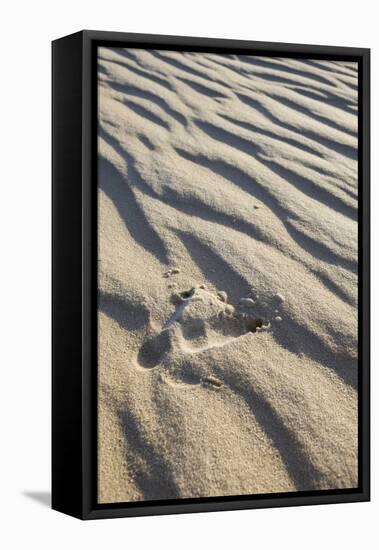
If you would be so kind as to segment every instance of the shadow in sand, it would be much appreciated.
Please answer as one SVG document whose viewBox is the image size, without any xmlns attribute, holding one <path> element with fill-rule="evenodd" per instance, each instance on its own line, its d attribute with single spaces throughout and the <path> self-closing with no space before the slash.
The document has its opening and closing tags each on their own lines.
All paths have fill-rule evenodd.
<svg viewBox="0 0 379 550">
<path fill-rule="evenodd" d="M 193 260 L 202 272 L 207 280 L 211 282 L 216 288 L 226 291 L 232 303 L 237 303 L 241 296 L 247 296 L 254 295 L 254 289 L 236 270 L 209 246 L 193 235 L 187 232 L 179 230 L 173 230 L 185 246 Z"/>
<path fill-rule="evenodd" d="M 290 236 L 301 248 L 313 256 L 327 263 L 338 266 L 355 273 L 357 268 L 356 262 L 341 256 L 320 241 L 309 236 L 295 225 L 296 217 L 296 213 L 281 203 L 271 190 L 239 168 L 230 164 L 223 159 L 210 159 L 204 155 L 190 153 L 178 147 L 177 146 L 176 152 L 185 159 L 190 160 L 207 168 L 217 174 L 228 179 L 233 183 L 248 193 L 255 199 L 260 201 L 265 204 L 280 221 L 284 224 L 287 231 Z M 255 159 L 262 164 L 262 158 Z"/>
<path fill-rule="evenodd" d="M 107 159 L 100 158 L 99 163 L 99 188 L 110 198 L 117 209 L 121 218 L 124 222 L 127 229 L 136 242 L 152 254 L 159 260 L 166 264 L 168 263 L 168 254 L 164 243 L 146 216 L 142 206 L 139 203 L 134 195 L 133 188 L 140 177 L 131 163 L 128 167 L 128 177 L 124 177 Z"/>
<path fill-rule="evenodd" d="M 345 144 L 328 137 L 319 134 L 311 128 L 306 129 L 303 127 L 300 134 L 311 140 L 315 141 L 328 149 L 331 149 L 342 155 L 353 160 L 357 160 L 357 151 L 356 147 Z M 262 104 L 259 101 L 244 94 L 237 93 L 238 98 L 244 103 L 257 111 L 275 124 L 286 130 L 299 133 L 299 129 L 293 123 L 289 123 L 282 120 L 270 111 Z"/>
<path fill-rule="evenodd" d="M 98 301 L 98 306 L 100 310 L 113 319 L 123 328 L 129 331 L 141 329 L 149 323 L 149 312 L 145 305 L 141 303 L 134 302 L 126 297 L 104 293 L 99 290 Z"/>
<path fill-rule="evenodd" d="M 239 380 L 234 380 L 230 378 L 228 381 L 229 387 L 243 398 L 261 427 L 273 444 L 279 453 L 290 477 L 295 485 L 297 490 L 312 490 L 318 488 L 321 476 L 312 463 L 311 459 L 307 454 L 306 450 L 296 436 L 296 433 L 288 428 L 283 421 L 278 413 L 269 401 L 252 386 L 246 379 L 242 385 Z"/>
<path fill-rule="evenodd" d="M 170 116 L 178 122 L 186 126 L 187 121 L 184 115 L 172 108 L 164 98 L 159 96 L 159 94 L 150 90 L 144 90 L 133 85 L 120 84 L 112 81 L 107 81 L 107 85 L 114 89 L 115 91 L 120 92 L 124 95 L 123 99 L 118 98 L 118 101 L 120 101 L 126 105 L 128 105 L 128 96 L 133 96 L 142 99 L 146 99 L 159 107 Z"/>
</svg>

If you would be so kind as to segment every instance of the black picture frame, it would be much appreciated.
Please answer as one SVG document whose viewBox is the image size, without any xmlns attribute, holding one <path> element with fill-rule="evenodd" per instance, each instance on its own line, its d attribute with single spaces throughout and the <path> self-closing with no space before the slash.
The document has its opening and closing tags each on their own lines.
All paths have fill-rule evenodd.
<svg viewBox="0 0 379 550">
<path fill-rule="evenodd" d="M 370 49 L 359 48 L 256 42 L 235 40 L 135 34 L 86 30 L 54 41 L 52 45 L 52 147 L 53 213 L 52 376 L 52 508 L 81 519 L 89 519 L 289 506 L 366 501 L 370 499 L 370 216 Z M 97 89 L 96 52 L 99 45 L 246 54 L 300 58 L 310 56 L 315 59 L 352 60 L 358 62 L 359 88 L 358 156 L 359 184 L 358 232 L 359 246 L 359 457 L 359 488 L 347 489 L 231 497 L 198 498 L 115 504 L 96 504 L 97 400 L 96 395 L 97 297 L 97 199 L 96 174 L 97 152 Z"/>
</svg>

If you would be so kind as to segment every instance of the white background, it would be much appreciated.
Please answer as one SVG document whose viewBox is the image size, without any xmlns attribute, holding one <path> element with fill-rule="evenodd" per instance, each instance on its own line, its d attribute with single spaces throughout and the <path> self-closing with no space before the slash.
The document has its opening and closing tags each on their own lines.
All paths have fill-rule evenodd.
<svg viewBox="0 0 379 550">
<path fill-rule="evenodd" d="M 296 549 L 378 547 L 378 439 L 375 435 L 378 415 L 374 369 L 378 343 L 373 339 L 373 499 L 370 503 L 347 504 L 311 507 L 82 522 L 50 510 L 46 504 L 50 481 L 50 126 L 51 99 L 50 94 L 50 41 L 83 28 L 164 34 L 170 34 L 367 47 L 372 48 L 372 119 L 373 273 L 377 272 L 378 196 L 376 181 L 378 173 L 378 118 L 377 114 L 379 37 L 374 0 L 320 0 L 309 2 L 305 0 L 217 1 L 196 0 L 186 1 L 66 0 L 62 1 L 34 0 L 2 3 L 0 113 L 1 169 L 0 174 L 1 345 L 0 420 L 0 544 L 5 549 L 21 548 L 58 549 L 130 547 L 147 548 L 245 548 L 250 547 Z M 373 286 L 373 333 L 378 325 L 378 290 Z"/>
</svg>

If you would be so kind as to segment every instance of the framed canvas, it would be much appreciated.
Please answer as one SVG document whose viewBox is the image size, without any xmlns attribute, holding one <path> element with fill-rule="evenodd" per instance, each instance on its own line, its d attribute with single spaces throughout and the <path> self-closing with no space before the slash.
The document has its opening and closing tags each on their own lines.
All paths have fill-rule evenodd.
<svg viewBox="0 0 379 550">
<path fill-rule="evenodd" d="M 369 282 L 369 49 L 85 31 L 53 41 L 53 295 L 52 508 L 82 519 L 364 501 L 369 500 Z"/>
</svg>

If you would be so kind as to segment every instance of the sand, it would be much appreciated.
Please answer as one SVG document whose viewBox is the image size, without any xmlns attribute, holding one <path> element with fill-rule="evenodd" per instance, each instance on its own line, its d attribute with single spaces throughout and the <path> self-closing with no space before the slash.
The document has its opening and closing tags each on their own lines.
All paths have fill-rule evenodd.
<svg viewBox="0 0 379 550">
<path fill-rule="evenodd" d="M 100 503 L 162 499 L 287 492 L 357 487 L 357 66 L 353 63 L 228 55 L 100 48 L 99 53 L 99 223 L 98 499 Z"/>
</svg>

